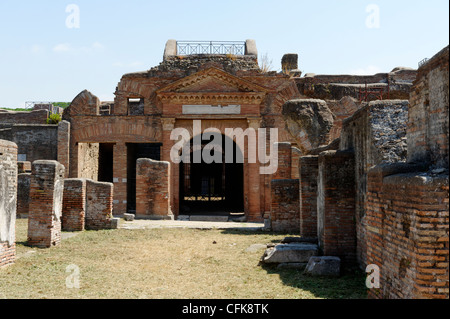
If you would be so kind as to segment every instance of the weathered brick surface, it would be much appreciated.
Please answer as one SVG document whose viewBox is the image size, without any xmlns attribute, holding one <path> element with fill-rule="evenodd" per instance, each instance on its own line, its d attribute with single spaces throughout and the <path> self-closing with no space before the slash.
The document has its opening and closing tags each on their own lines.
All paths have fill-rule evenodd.
<svg viewBox="0 0 450 319">
<path fill-rule="evenodd" d="M 366 205 L 367 215 L 367 263 L 377 265 L 380 269 L 380 289 L 370 289 L 369 298 L 397 298 L 402 299 L 421 298 L 449 298 L 449 190 L 448 175 L 433 175 L 425 173 L 411 173 L 395 174 L 397 169 L 391 165 L 374 167 L 369 173 L 368 200 Z"/>
<path fill-rule="evenodd" d="M 64 182 L 63 207 L 62 210 L 62 231 L 83 231 L 85 228 L 86 200 L 86 185 L 87 181 L 84 179 L 65 179 Z"/>
<path fill-rule="evenodd" d="M 352 116 L 344 121 L 341 134 L 340 145 L 340 150 L 352 150 L 355 154 L 356 210 L 355 217 L 356 221 L 358 244 L 357 249 L 359 262 L 365 269 L 365 203 L 367 199 L 367 171 L 376 164 L 385 163 L 405 162 L 407 149 L 406 140 L 406 130 L 408 118 L 408 101 L 404 100 L 384 100 L 370 102 L 362 107 Z"/>
<path fill-rule="evenodd" d="M 278 147 L 278 169 L 275 174 L 274 173 L 273 179 L 291 179 L 292 156 L 291 143 L 277 143 Z"/>
<path fill-rule="evenodd" d="M 15 262 L 15 231 L 16 211 L 17 177 L 17 145 L 8 141 L 0 140 L 0 268 L 11 264 Z"/>
<path fill-rule="evenodd" d="M 118 225 L 118 220 L 113 217 L 113 201 L 114 185 L 111 183 L 97 182 L 90 180 L 86 180 L 86 202 L 85 225 L 85 229 L 89 230 L 115 229 Z"/>
<path fill-rule="evenodd" d="M 14 111 L 0 110 L 0 128 L 2 124 L 45 124 L 48 117 L 48 110 L 37 110 L 28 112 L 26 111 L 22 111 L 18 112 Z"/>
<path fill-rule="evenodd" d="M 36 160 L 57 160 L 57 133 L 58 127 L 57 125 L 35 124 L 16 124 L 7 128 L 0 130 L 0 139 L 3 139 L 11 141 L 17 144 L 18 148 L 18 161 L 27 161 L 32 162 Z"/>
<path fill-rule="evenodd" d="M 136 215 L 141 217 L 161 219 L 170 219 L 172 214 L 170 207 L 169 183 L 170 179 L 170 162 L 156 161 L 149 159 L 137 159 L 136 194 Z"/>
<path fill-rule="evenodd" d="M 346 151 L 329 151 L 320 153 L 319 159 L 318 198 L 317 208 L 318 220 L 318 236 L 320 248 L 325 256 L 335 256 L 341 258 L 343 265 L 352 265 L 356 263 L 356 234 L 355 211 L 355 170 L 354 153 Z"/>
<path fill-rule="evenodd" d="M 299 161 L 300 189 L 300 235 L 304 237 L 317 237 L 317 196 L 318 168 L 318 156 L 302 156 Z"/>
<path fill-rule="evenodd" d="M 299 180 L 285 179 L 274 179 L 271 183 L 271 195 L 272 201 L 270 218 L 273 231 L 295 233 L 299 233 L 299 227 L 300 223 L 299 216 Z"/>
<path fill-rule="evenodd" d="M 61 121 L 58 126 L 57 139 L 57 158 L 58 162 L 65 166 L 65 175 L 66 179 L 69 176 L 70 170 L 69 164 L 70 160 L 69 152 L 70 144 L 70 123 L 66 121 Z"/>
<path fill-rule="evenodd" d="M 39 160 L 34 162 L 32 166 L 32 174 L 30 186 L 30 196 L 28 222 L 28 245 L 44 248 L 49 248 L 60 244 L 61 238 L 61 221 L 64 181 L 64 166 L 56 161 Z"/>
<path fill-rule="evenodd" d="M 409 121 L 407 134 L 408 138 L 408 162 L 428 162 L 432 167 L 439 168 L 444 167 L 448 169 L 449 165 L 449 47 L 446 47 L 420 68 L 410 96 Z"/>
<path fill-rule="evenodd" d="M 28 216 L 29 211 L 30 193 L 31 173 L 23 173 L 18 175 L 17 196 L 17 218 L 24 218 Z"/>
</svg>

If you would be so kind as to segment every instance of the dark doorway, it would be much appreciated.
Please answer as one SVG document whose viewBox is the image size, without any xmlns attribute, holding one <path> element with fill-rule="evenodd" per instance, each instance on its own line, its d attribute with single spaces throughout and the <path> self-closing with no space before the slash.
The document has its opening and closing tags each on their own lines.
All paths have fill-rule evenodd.
<svg viewBox="0 0 450 319">
<path fill-rule="evenodd" d="M 194 153 L 198 152 L 202 153 L 211 140 L 202 141 L 202 145 L 201 150 L 193 150 L 193 140 L 191 140 L 190 153 L 190 158 L 189 163 L 180 163 L 180 214 L 193 215 L 228 215 L 231 213 L 242 213 L 244 210 L 243 197 L 243 163 L 237 163 L 238 153 L 236 153 L 241 151 L 233 141 L 233 163 L 226 163 L 225 156 L 225 136 L 219 134 L 213 139 L 216 141 L 221 141 L 220 162 L 206 163 L 202 157 L 201 163 L 193 163 Z M 217 152 L 217 150 L 211 150 L 211 152 Z"/>
<path fill-rule="evenodd" d="M 110 143 L 100 143 L 99 146 L 99 153 L 98 160 L 99 158 L 98 169 L 98 181 L 103 182 L 108 182 L 113 183 L 113 152 L 114 144 Z"/>
<path fill-rule="evenodd" d="M 161 143 L 128 143 L 127 146 L 127 212 L 135 214 L 136 210 L 136 164 L 137 160 L 142 158 L 146 158 L 159 161 L 161 157 Z"/>
</svg>

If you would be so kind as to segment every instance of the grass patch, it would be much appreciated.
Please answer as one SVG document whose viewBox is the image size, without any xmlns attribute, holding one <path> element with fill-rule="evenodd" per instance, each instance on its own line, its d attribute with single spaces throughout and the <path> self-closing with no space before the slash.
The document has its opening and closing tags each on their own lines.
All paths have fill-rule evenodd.
<svg viewBox="0 0 450 319">
<path fill-rule="evenodd" d="M 363 273 L 348 274 L 336 279 L 312 278 L 303 275 L 301 271 L 257 266 L 263 251 L 247 252 L 246 250 L 251 244 L 278 242 L 286 235 L 261 232 L 246 232 L 235 230 L 157 229 L 135 230 L 86 231 L 71 238 L 65 239 L 59 247 L 48 249 L 37 249 L 26 246 L 27 220 L 21 219 L 16 224 L 17 253 L 19 257 L 15 265 L 0 270 L 0 295 L 7 298 L 39 299 L 43 298 L 102 299 L 266 299 L 365 298 L 366 292 Z M 66 268 L 70 265 L 77 265 L 80 270 L 80 289 L 70 289 L 66 287 L 66 278 L 72 273 L 67 273 Z"/>
</svg>

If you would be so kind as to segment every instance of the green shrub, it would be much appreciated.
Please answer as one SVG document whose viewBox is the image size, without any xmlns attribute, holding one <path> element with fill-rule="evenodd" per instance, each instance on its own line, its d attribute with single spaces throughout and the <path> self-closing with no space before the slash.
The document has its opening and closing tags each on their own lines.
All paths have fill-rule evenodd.
<svg viewBox="0 0 450 319">
<path fill-rule="evenodd" d="M 55 113 L 56 114 L 49 114 L 51 115 L 47 118 L 46 123 L 49 124 L 59 124 L 60 120 L 61 122 L 61 117 L 60 115 Z"/>
</svg>

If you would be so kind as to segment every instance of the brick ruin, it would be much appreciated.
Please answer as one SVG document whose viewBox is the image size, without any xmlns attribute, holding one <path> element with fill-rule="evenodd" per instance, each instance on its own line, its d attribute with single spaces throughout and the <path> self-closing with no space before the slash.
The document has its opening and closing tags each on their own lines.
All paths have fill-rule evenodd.
<svg viewBox="0 0 450 319">
<path fill-rule="evenodd" d="M 15 248 L 15 230 L 16 210 L 17 188 L 17 144 L 8 141 L 0 140 L 0 268 L 14 263 L 16 257 Z"/>
<path fill-rule="evenodd" d="M 58 125 L 41 125 L 39 110 L 26 115 L 0 112 L 0 137 L 18 144 L 0 144 L 1 165 L 10 169 L 3 179 L 1 191 L 17 194 L 17 203 L 0 213 L 0 267 L 14 260 L 13 224 L 15 216 L 29 218 L 29 244 L 48 247 L 60 244 L 60 232 L 117 228 L 118 218 L 127 213 L 146 219 L 177 219 L 180 215 L 242 213 L 249 222 L 265 222 L 272 230 L 292 233 L 318 242 L 321 255 L 339 257 L 345 268 L 377 266 L 380 271 L 381 289 L 369 289 L 370 298 L 448 298 L 448 217 L 448 46 L 417 70 L 402 68 L 370 76 L 300 74 L 296 53 L 283 56 L 282 72 L 261 72 L 254 41 L 246 41 L 243 55 L 221 54 L 180 54 L 175 40 L 168 40 L 161 64 L 146 71 L 123 75 L 116 88 L 114 101 L 101 101 L 87 89 L 80 93 L 63 113 L 63 121 Z M 231 138 L 235 154 L 241 154 L 245 160 L 242 164 L 173 163 L 169 152 L 177 141 L 170 139 L 174 129 L 186 129 L 192 139 L 209 127 L 225 142 Z M 260 174 L 261 164 L 248 161 L 248 149 L 263 146 L 250 144 L 247 138 L 243 147 L 237 144 L 237 136 L 227 136 L 226 128 L 243 129 L 278 128 L 278 170 L 269 176 Z M 45 152 L 39 149 L 44 133 L 50 136 Z M 11 165 L 16 150 L 20 163 Z M 194 122 L 200 120 L 202 125 L 196 129 Z M 190 157 L 197 152 L 190 145 Z M 17 189 L 11 186 L 17 175 Z"/>
<path fill-rule="evenodd" d="M 448 142 L 449 50 L 448 46 L 419 68 L 416 78 L 410 86 L 410 97 L 397 100 L 377 100 L 364 102 L 349 116 L 339 119 L 340 129 L 334 140 L 329 138 L 335 124 L 327 120 L 329 112 L 325 104 L 336 103 L 322 100 L 292 101 L 285 104 L 283 112 L 290 130 L 305 154 L 299 160 L 299 203 L 300 235 L 304 237 L 316 237 L 323 255 L 340 257 L 344 265 L 357 265 L 363 270 L 369 265 L 376 265 L 380 272 L 380 289 L 369 289 L 369 298 L 449 298 L 449 229 Z M 285 203 L 272 203 L 272 225 L 290 214 L 285 208 Z M 292 225 L 291 231 L 298 234 L 297 225 Z M 347 106 L 355 103 L 345 96 Z M 286 200 L 275 195 L 271 201 Z"/>
</svg>

